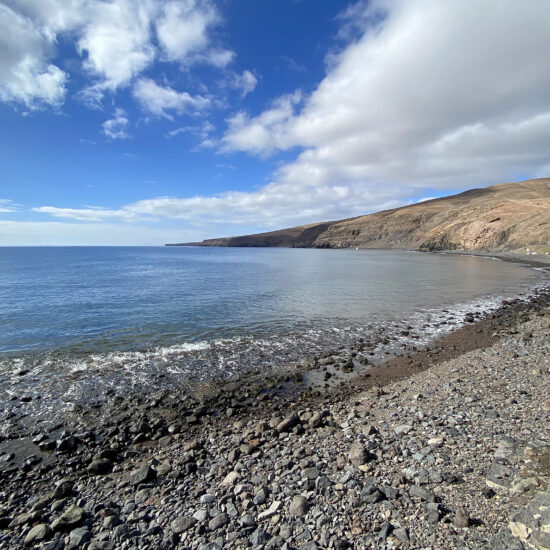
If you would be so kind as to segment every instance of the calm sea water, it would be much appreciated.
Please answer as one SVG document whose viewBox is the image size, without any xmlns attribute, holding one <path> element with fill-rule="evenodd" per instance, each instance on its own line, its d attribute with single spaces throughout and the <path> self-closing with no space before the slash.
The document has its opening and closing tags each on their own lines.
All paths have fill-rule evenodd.
<svg viewBox="0 0 550 550">
<path fill-rule="evenodd" d="M 427 325 L 426 321 L 448 320 L 450 324 L 440 325 L 434 321 L 421 331 L 424 342 L 461 320 L 464 311 L 477 307 L 492 308 L 503 298 L 521 294 L 541 281 L 543 274 L 527 267 L 477 257 L 433 255 L 399 251 L 131 247 L 127 248 L 97 248 L 0 248 L 0 404 L 23 395 L 32 398 L 29 406 L 44 407 L 60 399 L 71 402 L 91 393 L 152 383 L 202 379 L 299 359 L 306 354 L 335 348 L 372 333 L 398 334 L 405 324 Z"/>
</svg>

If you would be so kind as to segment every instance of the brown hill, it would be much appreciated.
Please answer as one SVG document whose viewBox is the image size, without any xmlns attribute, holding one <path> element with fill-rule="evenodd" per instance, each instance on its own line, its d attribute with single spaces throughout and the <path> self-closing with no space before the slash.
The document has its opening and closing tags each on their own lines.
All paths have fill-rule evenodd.
<svg viewBox="0 0 550 550">
<path fill-rule="evenodd" d="M 523 249 L 527 247 L 540 252 L 550 251 L 550 178 L 508 183 L 467 191 L 460 194 L 345 220 L 320 223 L 252 235 L 204 240 L 199 246 L 259 247 L 374 248 L 399 248 L 425 250 L 485 250 L 498 251 Z"/>
</svg>

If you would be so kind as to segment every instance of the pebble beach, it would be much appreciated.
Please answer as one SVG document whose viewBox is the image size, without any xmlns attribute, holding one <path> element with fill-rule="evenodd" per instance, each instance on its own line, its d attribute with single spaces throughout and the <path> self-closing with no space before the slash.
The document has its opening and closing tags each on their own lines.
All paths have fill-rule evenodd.
<svg viewBox="0 0 550 550">
<path fill-rule="evenodd" d="M 464 325 L 427 348 L 395 357 L 366 371 L 358 369 L 358 350 L 341 350 L 340 354 L 313 358 L 307 367 L 264 379 L 259 375 L 197 387 L 194 392 L 174 389 L 116 398 L 102 405 L 73 412 L 62 424 L 8 437 L 0 443 L 0 548 L 86 549 L 91 550 L 172 548 L 210 550 L 226 548 L 347 549 L 549 548 L 550 410 L 550 291 L 541 287 L 527 300 L 507 301 L 491 315 L 467 318 Z M 323 389 L 307 381 L 335 379 Z M 325 373 L 345 372 L 345 380 Z"/>
</svg>

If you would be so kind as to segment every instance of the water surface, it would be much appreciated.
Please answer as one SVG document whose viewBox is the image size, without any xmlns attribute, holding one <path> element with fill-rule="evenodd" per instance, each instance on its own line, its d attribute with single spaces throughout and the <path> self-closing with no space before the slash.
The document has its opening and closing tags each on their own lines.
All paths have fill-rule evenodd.
<svg viewBox="0 0 550 550">
<path fill-rule="evenodd" d="M 0 406 L 14 396 L 32 398 L 24 407 L 53 407 L 52 403 L 78 401 L 92 394 L 99 395 L 108 388 L 123 392 L 129 387 L 194 380 L 285 364 L 307 355 L 349 344 L 359 337 L 372 338 L 374 334 L 399 335 L 404 326 L 416 326 L 423 342 L 460 323 L 466 310 L 495 307 L 503 298 L 515 296 L 542 282 L 543 273 L 523 266 L 478 257 L 437 255 L 398 251 L 161 247 L 69 248 L 0 248 Z"/>
</svg>

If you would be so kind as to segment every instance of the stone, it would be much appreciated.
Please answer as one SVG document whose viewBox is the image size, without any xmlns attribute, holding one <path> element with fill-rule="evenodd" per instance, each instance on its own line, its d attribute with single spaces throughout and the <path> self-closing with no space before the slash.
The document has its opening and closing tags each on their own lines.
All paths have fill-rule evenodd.
<svg viewBox="0 0 550 550">
<path fill-rule="evenodd" d="M 213 503 L 216 499 L 215 495 L 207 493 L 200 497 L 200 503 L 203 504 L 209 504 Z"/>
<path fill-rule="evenodd" d="M 486 483 L 488 487 L 499 490 L 508 489 L 510 485 L 512 477 L 514 473 L 512 469 L 500 463 L 496 462 L 489 467 L 486 476 Z"/>
<path fill-rule="evenodd" d="M 455 527 L 460 528 L 466 528 L 470 526 L 470 516 L 464 508 L 458 508 L 455 514 L 453 523 Z"/>
<path fill-rule="evenodd" d="M 275 515 L 282 505 L 282 501 L 273 501 L 269 508 L 263 512 L 261 512 L 258 516 L 258 520 L 262 520 L 270 518 Z"/>
<path fill-rule="evenodd" d="M 230 487 L 235 485 L 236 483 L 240 478 L 240 474 L 236 471 L 232 471 L 227 474 L 221 483 L 221 486 Z"/>
<path fill-rule="evenodd" d="M 87 527 L 81 527 L 71 531 L 69 535 L 70 544 L 79 547 L 90 541 L 92 537 L 92 533 L 88 529 Z"/>
<path fill-rule="evenodd" d="M 93 475 L 105 475 L 111 473 L 113 469 L 113 464 L 111 460 L 105 459 L 97 459 L 92 461 L 92 463 L 88 467 L 88 472 Z"/>
<path fill-rule="evenodd" d="M 157 473 L 150 465 L 146 465 L 134 471 L 130 474 L 130 484 L 135 486 L 144 483 L 146 483 L 155 479 L 157 475 Z"/>
<path fill-rule="evenodd" d="M 299 417 L 296 413 L 292 413 L 279 423 L 276 428 L 279 433 L 283 433 L 291 431 L 292 429 L 300 423 Z"/>
<path fill-rule="evenodd" d="M 121 523 L 120 518 L 116 515 L 112 515 L 104 518 L 103 523 L 103 528 L 106 529 L 112 529 L 117 526 Z"/>
<path fill-rule="evenodd" d="M 310 428 L 317 428 L 321 426 L 322 424 L 322 416 L 320 412 L 315 412 L 310 419 L 309 418 L 308 424 Z"/>
<path fill-rule="evenodd" d="M 195 518 L 186 516 L 178 516 L 173 520 L 171 524 L 171 528 L 175 533 L 179 534 L 188 530 L 198 522 Z"/>
<path fill-rule="evenodd" d="M 431 490 L 425 488 L 418 485 L 414 485 L 409 488 L 409 494 L 417 497 L 427 502 L 432 503 L 436 502 L 435 495 Z"/>
<path fill-rule="evenodd" d="M 266 502 L 269 495 L 269 491 L 266 487 L 262 487 L 255 493 L 253 501 L 255 502 L 253 503 L 257 505 L 261 505 Z"/>
<path fill-rule="evenodd" d="M 400 541 L 406 544 L 409 542 L 409 537 L 408 530 L 405 528 L 397 528 L 393 530 L 392 535 Z"/>
<path fill-rule="evenodd" d="M 28 532 L 25 538 L 24 543 L 25 545 L 29 545 L 41 542 L 46 539 L 49 533 L 49 529 L 46 524 L 42 523 L 35 526 Z"/>
<path fill-rule="evenodd" d="M 59 482 L 56 487 L 54 491 L 52 496 L 54 500 L 56 500 L 72 496 L 73 486 L 73 482 L 69 480 L 64 479 Z"/>
<path fill-rule="evenodd" d="M 348 457 L 351 463 L 356 466 L 360 466 L 366 464 L 369 459 L 368 451 L 363 446 L 360 442 L 356 441 L 352 445 L 350 449 Z"/>
<path fill-rule="evenodd" d="M 25 525 L 33 522 L 40 518 L 40 513 L 37 511 L 21 514 L 17 516 L 10 522 L 8 526 L 10 529 L 21 525 Z"/>
<path fill-rule="evenodd" d="M 51 527 L 53 531 L 68 529 L 74 527 L 75 527 L 83 521 L 85 516 L 84 510 L 80 507 L 73 504 L 58 518 L 52 522 Z"/>
<path fill-rule="evenodd" d="M 319 476 L 319 472 L 317 468 L 315 467 L 311 467 L 303 470 L 301 475 L 303 479 L 314 480 L 318 478 Z"/>
<path fill-rule="evenodd" d="M 265 530 L 259 527 L 249 536 L 249 541 L 252 546 L 258 546 L 266 543 L 269 539 L 269 537 Z"/>
<path fill-rule="evenodd" d="M 290 505 L 289 511 L 292 516 L 299 517 L 303 517 L 307 512 L 309 508 L 308 500 L 305 496 L 301 495 L 296 495 L 293 499 Z"/>
<path fill-rule="evenodd" d="M 229 517 L 224 513 L 220 513 L 212 519 L 210 521 L 208 525 L 209 530 L 213 531 L 218 529 L 226 525 L 229 521 Z"/>
</svg>

